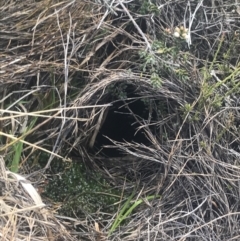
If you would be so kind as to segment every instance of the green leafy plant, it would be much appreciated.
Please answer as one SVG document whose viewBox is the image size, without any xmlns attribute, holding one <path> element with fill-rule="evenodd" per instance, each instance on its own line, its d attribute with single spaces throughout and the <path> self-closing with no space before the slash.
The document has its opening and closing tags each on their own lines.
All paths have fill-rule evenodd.
<svg viewBox="0 0 240 241">
<path fill-rule="evenodd" d="M 152 86 L 156 88 L 158 88 L 162 86 L 162 81 L 158 74 L 154 73 L 152 73 L 151 78 L 150 78 Z"/>
<path fill-rule="evenodd" d="M 185 81 L 189 80 L 189 74 L 187 70 L 183 67 L 175 69 L 170 63 L 174 62 L 179 58 L 180 52 L 185 58 L 185 62 L 189 61 L 188 60 L 188 56 L 185 52 L 183 55 L 180 51 L 181 47 L 181 41 L 173 41 L 168 45 L 164 37 L 160 40 L 153 41 L 151 48 L 152 48 L 152 51 L 147 51 L 145 50 L 138 53 L 142 62 L 141 64 L 142 70 L 145 73 L 150 74 L 150 81 L 153 87 L 157 88 L 161 87 L 163 78 L 168 78 L 169 76 L 173 76 L 181 81 Z"/>
<path fill-rule="evenodd" d="M 141 6 L 140 11 L 141 14 L 159 14 L 160 12 L 159 8 L 153 3 L 148 1 L 144 1 Z"/>
<path fill-rule="evenodd" d="M 187 71 L 183 69 L 179 69 L 181 68 L 175 70 L 176 77 L 177 76 L 180 80 L 184 81 L 188 81 L 189 80 L 189 76 Z"/>
</svg>

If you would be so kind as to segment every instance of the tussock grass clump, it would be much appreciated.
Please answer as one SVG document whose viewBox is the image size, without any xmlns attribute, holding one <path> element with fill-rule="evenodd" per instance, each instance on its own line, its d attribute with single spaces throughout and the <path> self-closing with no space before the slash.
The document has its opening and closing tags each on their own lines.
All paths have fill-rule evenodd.
<svg viewBox="0 0 240 241">
<path fill-rule="evenodd" d="M 108 214 L 100 207 L 90 212 L 81 210 L 82 215 L 63 218 L 73 221 L 74 236 L 88 240 L 235 240 L 239 234 L 239 207 L 240 145 L 239 80 L 240 68 L 238 55 L 240 43 L 239 33 L 240 7 L 236 1 L 164 1 L 160 0 L 104 1 L 36 1 L 28 0 L 23 3 L 0 2 L 1 26 L 0 61 L 1 67 L 0 88 L 1 104 L 0 129 L 0 151 L 11 171 L 30 175 L 32 181 L 37 182 L 43 179 L 52 179 L 52 175 L 59 175 L 60 181 L 62 173 L 55 173 L 56 167 L 63 161 L 86 164 L 86 175 L 92 182 L 96 173 L 118 192 L 119 201 L 112 204 L 118 210 Z M 78 196 L 73 193 L 64 196 Z"/>
</svg>

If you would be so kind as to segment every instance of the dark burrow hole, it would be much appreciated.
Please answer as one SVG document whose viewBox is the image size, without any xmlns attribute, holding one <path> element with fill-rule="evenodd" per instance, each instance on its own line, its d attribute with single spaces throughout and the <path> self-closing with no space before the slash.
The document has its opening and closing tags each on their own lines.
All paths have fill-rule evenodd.
<svg viewBox="0 0 240 241">
<path fill-rule="evenodd" d="M 142 94 L 139 86 L 128 84 L 125 82 L 120 82 L 107 87 L 107 98 L 102 99 L 98 104 L 106 104 L 111 103 L 112 105 L 109 109 L 105 119 L 97 135 L 92 151 L 96 154 L 104 155 L 110 157 L 119 157 L 125 154 L 122 149 L 120 150 L 112 141 L 120 143 L 135 143 L 146 146 L 153 146 L 147 136 L 147 132 L 155 136 L 156 140 L 161 144 L 165 145 L 166 141 L 175 139 L 179 126 L 180 128 L 182 122 L 178 103 L 174 100 L 161 97 L 156 98 L 145 89 Z M 187 131 L 190 127 L 182 128 L 183 136 L 187 138 Z M 147 126 L 147 129 L 143 128 L 143 126 Z"/>
<path fill-rule="evenodd" d="M 149 141 L 146 137 L 143 129 L 139 130 L 138 129 L 141 124 L 136 120 L 136 118 L 141 122 L 148 119 L 149 112 L 147 104 L 142 101 L 139 97 L 137 97 L 132 86 L 127 86 L 124 90 L 125 97 L 127 97 L 125 100 L 115 101 L 109 109 L 107 116 L 97 136 L 94 147 L 95 151 L 101 150 L 101 154 L 111 157 L 118 157 L 121 155 L 121 151 L 118 149 L 116 147 L 110 139 L 117 142 L 126 142 L 130 143 L 135 142 L 140 144 L 149 145 Z M 103 147 L 105 146 L 112 146 L 110 147 Z"/>
</svg>

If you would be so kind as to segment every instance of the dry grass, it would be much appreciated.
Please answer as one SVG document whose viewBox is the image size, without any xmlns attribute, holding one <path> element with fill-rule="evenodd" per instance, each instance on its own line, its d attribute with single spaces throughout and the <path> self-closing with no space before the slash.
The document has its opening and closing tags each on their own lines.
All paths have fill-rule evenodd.
<svg viewBox="0 0 240 241">
<path fill-rule="evenodd" d="M 144 205 L 139 205 L 114 232 L 108 235 L 118 215 L 110 213 L 105 220 L 99 221 L 97 213 L 77 218 L 80 228 L 70 236 L 63 226 L 63 219 L 54 217 L 51 212 L 39 207 L 22 188 L 21 184 L 10 178 L 1 158 L 2 213 L 0 234 L 7 240 L 12 240 L 13 236 L 18 240 L 61 240 L 54 235 L 57 233 L 66 240 L 74 240 L 75 236 L 88 240 L 237 240 L 239 236 L 239 202 L 240 152 L 239 125 L 240 121 L 239 94 L 239 76 L 240 72 L 238 51 L 240 44 L 239 35 L 240 5 L 234 1 L 151 1 L 132 1 L 128 2 L 112 1 L 28 1 L 16 4 L 11 1 L 0 2 L 1 24 L 0 63 L 1 67 L 0 92 L 1 117 L 0 122 L 1 140 L 1 152 L 9 163 L 13 145 L 18 142 L 24 143 L 19 162 L 19 169 L 21 173 L 32 174 L 31 179 L 37 178 L 50 167 L 55 156 L 67 160 L 73 149 L 92 171 L 101 172 L 115 186 L 129 195 L 134 192 L 133 203 L 143 199 Z M 99 131 L 108 117 L 108 112 L 117 100 L 113 98 L 112 88 L 116 88 L 119 84 L 132 87 L 135 96 L 122 99 L 138 126 L 138 130 L 144 133 L 148 143 L 129 142 L 112 140 L 113 145 L 123 152 L 123 157 L 112 158 L 96 154 L 90 154 L 89 149 L 94 146 Z M 138 98 L 147 101 L 148 119 L 144 118 L 131 111 L 128 103 Z M 42 158 L 35 157 L 38 149 L 50 153 L 45 160 L 45 168 L 40 172 L 37 167 L 27 162 L 33 159 L 38 161 Z M 188 28 L 188 40 L 173 37 L 176 26 Z M 157 195 L 155 199 L 147 199 L 153 195 Z"/>
<path fill-rule="evenodd" d="M 1 209 L 1 228 L 0 235 L 2 240 L 10 241 L 15 240 L 49 240 L 53 241 L 76 240 L 58 220 L 42 201 L 42 200 L 36 190 L 28 180 L 24 177 L 6 170 L 3 157 L 1 155 L 0 159 L 1 167 L 0 171 L 1 195 L 0 203 Z"/>
</svg>

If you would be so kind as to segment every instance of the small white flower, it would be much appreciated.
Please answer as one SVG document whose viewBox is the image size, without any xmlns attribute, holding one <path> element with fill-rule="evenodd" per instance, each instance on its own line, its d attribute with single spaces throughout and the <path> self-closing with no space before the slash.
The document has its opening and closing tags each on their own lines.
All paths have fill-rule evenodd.
<svg viewBox="0 0 240 241">
<path fill-rule="evenodd" d="M 173 36 L 178 38 L 179 36 L 180 38 L 180 33 L 178 32 L 174 32 Z"/>
<path fill-rule="evenodd" d="M 183 37 L 181 38 L 187 39 L 187 35 L 188 37 L 187 33 L 183 33 L 181 36 Z"/>
<path fill-rule="evenodd" d="M 189 37 L 189 34 L 185 33 L 184 33 L 183 32 L 182 36 L 186 41 L 188 43 L 190 35 Z"/>
<path fill-rule="evenodd" d="M 180 33 L 180 30 L 177 26 L 174 31 L 175 32 Z"/>
</svg>

